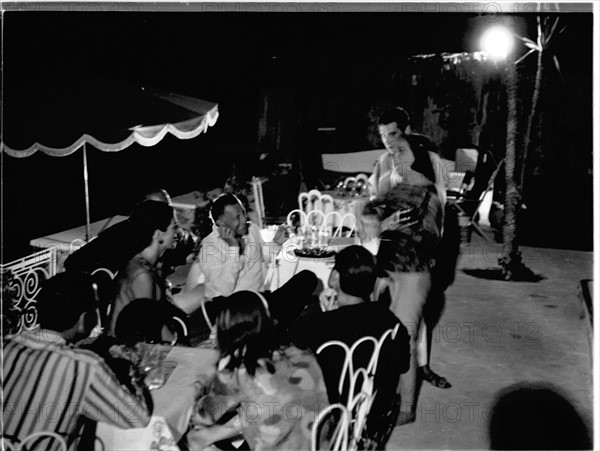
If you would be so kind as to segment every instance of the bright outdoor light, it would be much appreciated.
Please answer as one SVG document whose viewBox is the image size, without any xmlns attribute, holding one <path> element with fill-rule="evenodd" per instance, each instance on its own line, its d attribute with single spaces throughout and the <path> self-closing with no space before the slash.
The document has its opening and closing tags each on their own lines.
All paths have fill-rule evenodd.
<svg viewBox="0 0 600 451">
<path fill-rule="evenodd" d="M 495 26 L 488 29 L 483 35 L 480 42 L 481 48 L 491 58 L 496 60 L 505 59 L 512 50 L 514 45 L 513 34 L 509 29 L 503 26 Z"/>
</svg>

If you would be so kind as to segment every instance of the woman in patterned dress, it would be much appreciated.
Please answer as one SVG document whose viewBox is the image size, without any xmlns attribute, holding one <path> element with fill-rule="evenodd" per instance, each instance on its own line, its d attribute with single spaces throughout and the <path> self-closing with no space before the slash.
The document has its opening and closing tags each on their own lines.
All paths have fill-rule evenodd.
<svg viewBox="0 0 600 451">
<path fill-rule="evenodd" d="M 216 375 L 203 385 L 192 420 L 193 429 L 188 433 L 189 450 L 203 449 L 209 444 L 241 434 L 253 450 L 278 450 L 283 449 L 306 450 L 311 449 L 311 428 L 319 412 L 329 404 L 321 370 L 313 354 L 292 346 L 278 348 L 273 341 L 272 323 L 266 301 L 259 293 L 248 291 L 241 291 L 233 294 L 226 300 L 226 308 L 221 312 L 217 321 L 217 342 L 220 354 Z"/>
</svg>

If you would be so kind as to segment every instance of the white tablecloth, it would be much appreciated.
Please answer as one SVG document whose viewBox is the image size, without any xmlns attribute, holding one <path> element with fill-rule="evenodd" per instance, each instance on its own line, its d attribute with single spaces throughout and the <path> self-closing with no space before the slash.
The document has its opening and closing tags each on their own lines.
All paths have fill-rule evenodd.
<svg viewBox="0 0 600 451">
<path fill-rule="evenodd" d="M 309 270 L 316 274 L 319 279 L 323 282 L 323 286 L 327 287 L 328 278 L 334 263 L 334 257 L 324 258 L 320 258 L 298 257 L 293 251 L 299 246 L 292 241 L 287 241 L 282 247 L 282 251 L 277 257 L 275 263 L 269 267 L 267 278 L 267 284 L 266 288 L 272 291 L 280 287 L 296 274 L 304 269 Z M 343 248 L 353 244 L 358 244 L 358 238 L 353 237 L 351 238 L 335 238 L 330 241 L 329 248 L 334 251 L 337 252 Z"/>
<path fill-rule="evenodd" d="M 124 430 L 104 423 L 99 423 L 97 429 L 96 450 L 152 450 L 156 449 L 165 450 L 178 450 L 177 443 L 187 430 L 192 412 L 196 389 L 194 384 L 198 379 L 210 376 L 214 371 L 214 367 L 217 360 L 217 352 L 213 350 L 181 347 L 174 347 L 169 353 L 166 358 L 167 365 L 177 363 L 175 368 L 163 387 L 151 392 L 154 405 L 154 409 L 151 421 L 147 427 Z"/>
<path fill-rule="evenodd" d="M 48 249 L 55 248 L 57 257 L 57 272 L 62 272 L 64 269 L 64 260 L 71 254 L 86 244 L 86 225 L 78 227 L 46 236 L 32 239 L 29 244 L 36 249 Z M 94 238 L 102 231 L 110 227 L 127 219 L 126 216 L 117 215 L 90 224 L 90 239 Z"/>
<path fill-rule="evenodd" d="M 34 247 L 44 249 L 54 247 L 59 251 L 66 252 L 72 252 L 85 244 L 86 228 L 84 224 L 83 226 L 78 227 L 46 236 L 32 239 L 29 244 Z M 100 232 L 113 225 L 123 221 L 128 218 L 125 216 L 115 215 L 113 217 L 101 220 L 90 224 L 90 239 L 96 237 Z"/>
</svg>

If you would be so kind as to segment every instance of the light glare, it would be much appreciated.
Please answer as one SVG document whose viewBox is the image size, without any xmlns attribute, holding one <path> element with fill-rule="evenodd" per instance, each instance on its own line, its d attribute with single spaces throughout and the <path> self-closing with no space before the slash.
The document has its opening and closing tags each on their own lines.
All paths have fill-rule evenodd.
<svg viewBox="0 0 600 451">
<path fill-rule="evenodd" d="M 511 31 L 505 27 L 501 26 L 494 26 L 487 30 L 483 35 L 480 43 L 482 51 L 488 54 L 489 57 L 496 60 L 505 59 L 512 50 L 514 45 L 514 40 Z"/>
</svg>

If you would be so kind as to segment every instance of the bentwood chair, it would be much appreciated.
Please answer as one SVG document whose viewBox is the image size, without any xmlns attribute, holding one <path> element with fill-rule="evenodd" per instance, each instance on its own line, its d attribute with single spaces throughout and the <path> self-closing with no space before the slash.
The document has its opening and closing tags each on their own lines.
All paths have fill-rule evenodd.
<svg viewBox="0 0 600 451">
<path fill-rule="evenodd" d="M 478 218 L 480 214 L 480 210 L 485 200 L 487 194 L 493 192 L 495 180 L 501 170 L 505 160 L 502 159 L 491 174 L 487 182 L 483 179 L 484 175 L 477 175 L 483 172 L 478 168 L 475 173 L 476 180 L 472 189 L 464 193 L 447 191 L 447 199 L 448 203 L 457 209 L 459 215 L 466 219 L 466 224 L 460 225 L 475 230 L 484 240 L 489 241 L 478 223 Z M 485 186 L 481 191 L 477 186 Z"/>
<path fill-rule="evenodd" d="M 113 302 L 116 295 L 116 284 L 115 279 L 117 274 L 106 268 L 101 267 L 91 271 L 91 277 L 93 282 L 93 286 L 98 304 L 100 320 L 100 327 L 105 328 L 110 327 L 110 314 Z"/>
<path fill-rule="evenodd" d="M 318 415 L 317 419 L 313 424 L 311 432 L 311 450 L 314 451 L 325 449 L 335 451 L 348 451 L 349 446 L 350 420 L 350 412 L 344 404 L 336 403 L 328 406 L 322 411 Z M 333 428 L 332 432 L 329 428 Z"/>
<path fill-rule="evenodd" d="M 366 336 L 359 339 L 350 347 L 341 341 L 335 340 L 324 343 L 317 350 L 317 355 L 321 354 L 324 350 L 330 347 L 339 347 L 345 353 L 339 379 L 338 390 L 342 404 L 346 409 L 348 418 L 347 425 L 347 435 L 343 435 L 339 440 L 346 440 L 346 446 L 337 449 L 354 451 L 358 449 L 362 439 L 368 416 L 376 394 L 375 385 L 375 376 L 378 364 L 380 353 L 384 343 L 388 338 L 395 339 L 399 327 L 398 323 L 394 328 L 386 330 L 379 339 L 371 336 Z M 372 347 L 372 352 L 365 367 L 355 367 L 355 354 L 362 344 Z M 313 430 L 313 439 L 316 433 L 314 425 Z M 342 408 L 342 419 L 344 413 Z"/>
<path fill-rule="evenodd" d="M 303 228 L 307 226 L 308 222 L 307 215 L 302 209 L 294 209 L 288 213 L 286 220 L 288 227 L 294 227 L 298 226 L 299 228 Z M 298 219 L 298 223 L 296 223 L 296 219 Z"/>
<path fill-rule="evenodd" d="M 334 209 L 334 201 L 331 195 L 327 194 L 323 194 L 318 190 L 314 189 L 307 192 L 299 193 L 298 200 L 299 209 L 308 214 L 313 211 L 317 210 L 326 213 Z"/>
<path fill-rule="evenodd" d="M 3 436 L 0 439 L 0 449 L 10 451 L 46 451 L 50 450 L 57 451 L 67 451 L 68 447 L 65 439 L 60 435 L 54 432 L 47 431 L 33 432 L 19 441 L 12 441 Z"/>
</svg>

